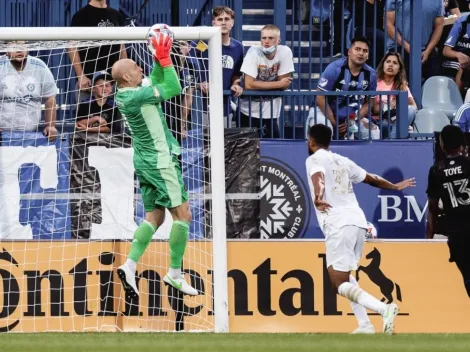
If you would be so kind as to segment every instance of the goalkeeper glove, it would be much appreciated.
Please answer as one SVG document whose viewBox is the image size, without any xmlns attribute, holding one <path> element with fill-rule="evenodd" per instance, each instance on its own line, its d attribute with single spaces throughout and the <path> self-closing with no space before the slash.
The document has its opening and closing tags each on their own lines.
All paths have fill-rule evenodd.
<svg viewBox="0 0 470 352">
<path fill-rule="evenodd" d="M 170 57 L 170 53 L 173 42 L 172 38 L 168 35 L 164 33 L 160 33 L 152 37 L 152 43 L 155 50 L 154 56 L 154 60 L 159 62 L 163 68 L 167 67 L 172 66 L 172 62 Z"/>
</svg>

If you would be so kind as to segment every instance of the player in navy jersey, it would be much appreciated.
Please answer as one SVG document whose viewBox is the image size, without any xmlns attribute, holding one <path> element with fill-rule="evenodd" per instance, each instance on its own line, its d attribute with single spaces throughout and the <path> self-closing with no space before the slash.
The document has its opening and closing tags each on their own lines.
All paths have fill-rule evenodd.
<svg viewBox="0 0 470 352">
<path fill-rule="evenodd" d="M 426 237 L 432 240 L 438 226 L 439 232 L 447 236 L 450 253 L 450 262 L 455 262 L 462 275 L 467 293 L 470 297 L 470 175 L 470 159 L 463 154 L 464 134 L 457 126 L 449 125 L 444 127 L 439 137 L 440 145 L 446 156 L 443 160 L 438 161 L 430 168 L 427 189 L 429 209 L 426 230 Z M 442 201 L 442 215 L 439 216 L 439 201 Z"/>
</svg>

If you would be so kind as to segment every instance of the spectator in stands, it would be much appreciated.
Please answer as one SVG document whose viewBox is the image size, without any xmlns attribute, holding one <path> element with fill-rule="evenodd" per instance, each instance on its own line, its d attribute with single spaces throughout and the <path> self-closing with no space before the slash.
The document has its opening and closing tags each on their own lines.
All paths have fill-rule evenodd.
<svg viewBox="0 0 470 352">
<path fill-rule="evenodd" d="M 77 78 L 77 103 L 90 96 L 90 84 L 94 73 L 100 71 L 107 70 L 113 66 L 113 64 L 121 58 L 127 58 L 127 55 L 124 44 L 120 45 L 104 45 L 92 47 L 83 47 L 77 48 L 71 47 L 69 50 L 69 56 Z M 89 4 L 82 8 L 73 15 L 71 23 L 71 27 L 112 27 L 125 25 L 124 16 L 118 11 L 108 6 L 106 0 L 90 0 Z"/>
<path fill-rule="evenodd" d="M 187 137 L 187 132 L 190 128 L 191 118 L 191 109 L 194 90 L 199 78 L 196 74 L 196 68 L 193 61 L 188 58 L 189 53 L 191 49 L 189 42 L 185 41 L 174 42 L 171 53 L 171 58 L 174 67 L 178 75 L 183 92 L 179 95 L 166 101 L 162 106 L 163 111 L 166 117 L 167 123 L 174 136 L 181 145 L 182 140 Z"/>
<path fill-rule="evenodd" d="M 427 0 L 422 2 L 422 26 L 421 30 L 422 36 L 422 54 L 423 78 L 427 78 L 437 74 L 440 70 L 440 63 L 436 49 L 442 34 L 444 22 L 444 11 L 443 0 Z M 386 28 L 388 36 L 387 45 L 388 49 L 394 51 L 401 52 L 401 47 L 404 47 L 404 61 L 408 76 L 409 74 L 409 60 L 411 32 L 411 0 L 388 0 L 386 7 Z M 396 39 L 397 50 L 395 50 L 395 32 L 397 28 Z"/>
<path fill-rule="evenodd" d="M 270 24 L 263 27 L 261 31 L 261 45 L 251 47 L 245 57 L 240 71 L 244 74 L 245 90 L 265 90 L 267 91 L 288 89 L 292 82 L 291 73 L 294 72 L 293 54 L 290 48 L 284 45 L 279 45 L 280 41 L 280 31 L 277 26 Z M 241 127 L 247 127 L 251 126 L 260 128 L 260 136 L 267 138 L 279 138 L 279 132 L 278 119 L 281 113 L 282 101 L 281 97 L 275 98 L 264 98 L 252 97 L 252 99 L 245 97 L 240 101 L 240 119 Z"/>
<path fill-rule="evenodd" d="M 444 16 L 447 17 L 454 15 L 458 17 L 462 16 L 461 15 L 461 12 L 459 8 L 459 2 L 456 0 L 443 0 L 444 6 L 444 12 L 445 12 Z M 463 1 L 467 1 L 465 0 L 460 0 Z"/>
<path fill-rule="evenodd" d="M 240 71 L 243 61 L 243 56 L 244 52 L 242 43 L 234 38 L 230 37 L 230 32 L 234 25 L 235 13 L 230 7 L 224 6 L 218 6 L 213 9 L 212 14 L 212 25 L 221 28 L 222 38 L 222 56 L 223 78 L 223 90 L 231 90 L 234 97 L 239 97 L 243 91 L 240 80 L 242 75 Z M 224 98 L 224 123 L 225 127 L 230 127 L 231 123 L 229 123 L 230 108 L 229 99 Z M 200 41 L 195 48 L 202 52 L 202 57 L 207 60 L 208 56 L 207 46 L 204 42 Z M 196 86 L 204 95 L 207 95 L 209 87 L 208 83 L 208 79 L 202 79 L 205 80 Z M 208 125 L 207 114 L 205 114 L 203 123 Z M 207 103 L 207 99 L 204 99 L 205 106 Z M 208 111 L 204 107 L 203 111 Z"/>
<path fill-rule="evenodd" d="M 385 49 L 385 34 L 383 30 L 384 26 L 384 5 L 385 0 L 361 0 L 356 2 L 355 0 L 353 10 L 354 11 L 353 24 L 354 32 L 356 36 L 365 36 L 368 38 L 374 38 L 374 31 L 375 33 L 375 42 L 373 42 L 370 48 L 370 55 L 367 64 L 373 67 L 382 60 Z M 375 53 L 375 63 L 373 59 L 373 53 Z M 374 22 L 374 18 L 376 18 L 376 22 Z"/>
<path fill-rule="evenodd" d="M 457 0 L 444 0 L 444 23 L 443 32 L 439 41 L 438 47 L 438 51 L 441 57 L 446 39 L 447 39 L 453 24 L 454 24 L 461 15 L 461 14 Z"/>
<path fill-rule="evenodd" d="M 410 130 L 416 115 L 417 106 L 413 97 L 409 89 L 403 60 L 401 54 L 397 53 L 387 53 L 378 66 L 377 71 L 377 91 L 408 91 L 408 125 Z M 396 96 L 377 95 L 374 110 L 376 120 L 380 120 L 380 111 L 382 111 L 382 138 L 396 138 L 396 121 L 397 117 L 396 112 L 397 105 Z M 388 134 L 390 127 L 390 135 Z"/>
<path fill-rule="evenodd" d="M 118 110 L 110 96 L 113 90 L 113 82 L 111 76 L 105 71 L 101 71 L 94 74 L 92 81 L 92 97 L 81 102 L 78 107 L 77 114 L 76 130 L 83 131 L 101 133 L 112 133 L 117 134 L 122 132 L 122 125 L 121 117 Z"/>
<path fill-rule="evenodd" d="M 470 103 L 464 103 L 457 111 L 453 120 L 452 119 L 452 124 L 458 127 L 464 132 L 470 132 Z"/>
<path fill-rule="evenodd" d="M 57 87 L 53 76 L 50 70 L 44 62 L 38 58 L 28 55 L 26 48 L 25 42 L 9 42 L 10 51 L 5 55 L 0 58 L 0 130 L 29 131 L 37 131 L 41 118 L 41 104 L 44 103 L 45 107 L 45 121 L 46 125 L 42 132 L 51 141 L 55 139 L 57 135 L 56 124 L 56 101 Z"/>
<path fill-rule="evenodd" d="M 351 95 L 333 96 L 317 96 L 316 103 L 316 109 L 312 108 L 309 117 L 309 124 L 313 125 L 317 123 L 326 124 L 334 129 L 335 138 L 344 138 L 347 132 L 349 119 L 352 117 L 356 120 L 356 125 L 352 126 L 348 132 L 356 132 L 357 124 L 357 120 L 361 122 L 358 129 L 361 133 L 361 138 L 369 138 L 369 128 L 373 139 L 378 139 L 380 135 L 378 127 L 369 120 L 370 115 L 369 111 L 373 111 L 374 101 L 374 95 L 372 100 L 359 93 L 366 90 L 375 91 L 377 87 L 377 81 L 376 72 L 369 66 L 365 63 L 369 56 L 369 43 L 366 37 L 359 36 L 352 39 L 350 48 L 348 52 L 348 56 L 339 60 L 333 62 L 328 65 L 320 78 L 317 88 L 320 91 L 330 92 L 335 91 L 355 92 Z M 371 110 L 369 110 L 369 100 L 371 104 Z M 346 138 L 351 138 L 350 134 Z"/>
<path fill-rule="evenodd" d="M 470 81 L 470 27 L 469 22 L 470 18 L 469 15 L 464 15 L 457 20 L 454 24 L 445 43 L 443 54 L 446 59 L 443 63 L 443 74 L 447 75 L 455 79 L 456 82 L 462 92 Z"/>
</svg>

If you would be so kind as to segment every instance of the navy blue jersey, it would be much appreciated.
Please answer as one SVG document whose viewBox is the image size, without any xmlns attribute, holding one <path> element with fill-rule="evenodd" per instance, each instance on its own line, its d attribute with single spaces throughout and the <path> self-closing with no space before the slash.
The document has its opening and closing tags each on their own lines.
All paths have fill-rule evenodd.
<svg viewBox="0 0 470 352">
<path fill-rule="evenodd" d="M 468 103 L 467 103 L 462 105 L 456 113 L 454 118 L 452 122 L 452 124 L 458 127 L 464 132 L 470 132 L 470 104 Z"/>
<path fill-rule="evenodd" d="M 464 53 L 469 56 L 470 52 L 470 25 L 469 27 L 470 20 L 469 15 L 464 15 L 457 20 L 454 24 L 447 38 L 445 45 L 451 48 L 455 51 Z"/>
<path fill-rule="evenodd" d="M 240 72 L 244 56 L 244 51 L 243 44 L 239 41 L 233 38 L 230 38 L 230 45 L 222 45 L 222 68 L 223 90 L 229 90 L 232 85 L 232 77 L 237 76 L 241 77 L 242 75 L 241 70 Z M 203 81 L 209 82 L 208 72 L 209 74 L 208 45 L 201 41 L 195 46 L 196 54 L 199 50 L 202 62 L 205 67 L 204 73 L 201 78 L 202 83 Z M 224 106 L 223 111 L 224 117 L 230 110 L 228 104 L 228 99 L 224 97 Z M 208 99 L 203 99 L 203 111 L 207 111 Z"/>
<path fill-rule="evenodd" d="M 377 78 L 375 70 L 366 64 L 364 64 L 358 76 L 352 75 L 348 67 L 348 59 L 347 57 L 329 64 L 323 73 L 318 83 L 317 89 L 320 91 L 345 91 L 352 92 L 352 95 L 338 96 L 333 96 L 327 97 L 328 103 L 334 114 L 340 121 L 345 119 L 352 113 L 356 113 L 360 106 L 364 104 L 366 97 L 359 93 L 363 91 L 376 91 L 377 87 Z"/>
<path fill-rule="evenodd" d="M 108 123 L 107 125 L 110 129 L 112 133 L 122 133 L 122 119 L 118 109 L 113 99 L 108 98 L 107 101 L 102 105 L 98 104 L 94 97 L 83 100 L 78 106 L 76 121 L 90 118 L 94 116 L 101 116 Z M 91 126 L 92 127 L 96 127 L 99 125 Z"/>
</svg>

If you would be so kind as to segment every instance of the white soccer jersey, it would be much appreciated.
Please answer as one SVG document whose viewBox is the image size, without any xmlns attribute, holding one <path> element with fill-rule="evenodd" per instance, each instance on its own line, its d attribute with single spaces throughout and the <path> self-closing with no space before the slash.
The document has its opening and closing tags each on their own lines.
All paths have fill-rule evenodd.
<svg viewBox="0 0 470 352">
<path fill-rule="evenodd" d="M 312 175 L 318 172 L 324 173 L 325 177 L 325 185 L 324 200 L 332 206 L 327 212 L 321 212 L 315 209 L 319 225 L 324 233 L 327 226 L 332 225 L 337 228 L 340 228 L 347 225 L 353 225 L 362 228 L 367 228 L 367 222 L 364 214 L 357 201 L 353 188 L 352 183 L 360 183 L 366 178 L 366 171 L 349 159 L 340 155 L 324 149 L 320 149 L 312 155 L 306 161 L 306 167 L 308 179 L 312 200 L 315 199 L 314 187 L 311 178 Z"/>
<path fill-rule="evenodd" d="M 292 51 L 288 46 L 278 45 L 276 53 L 272 60 L 268 60 L 262 51 L 260 46 L 252 46 L 248 51 L 243 61 L 241 72 L 255 78 L 257 81 L 270 82 L 276 81 L 278 77 L 295 71 Z M 241 99 L 240 106 L 241 112 L 248 116 L 260 118 L 260 97 L 252 97 L 251 102 L 251 113 L 250 110 L 250 99 Z M 263 97 L 261 111 L 263 119 L 271 119 L 271 99 Z M 272 105 L 273 113 L 273 118 L 277 119 L 280 115 L 282 102 L 281 98 L 275 98 Z"/>
<path fill-rule="evenodd" d="M 57 89 L 53 75 L 45 63 L 40 59 L 30 56 L 27 57 L 27 62 L 23 70 L 19 73 L 11 64 L 7 55 L 0 57 L 0 128 L 17 130 L 32 131 L 36 130 L 41 118 L 41 109 L 42 99 L 56 95 Z"/>
</svg>

